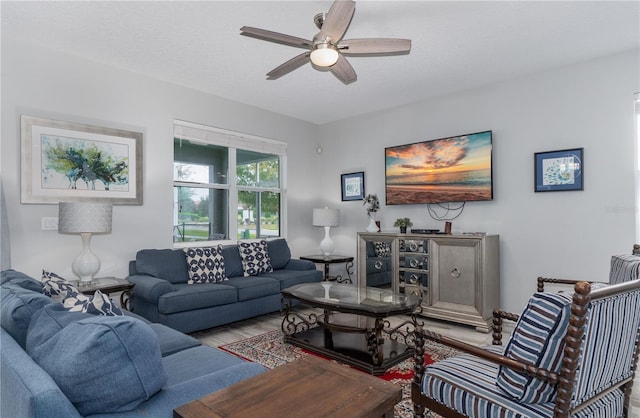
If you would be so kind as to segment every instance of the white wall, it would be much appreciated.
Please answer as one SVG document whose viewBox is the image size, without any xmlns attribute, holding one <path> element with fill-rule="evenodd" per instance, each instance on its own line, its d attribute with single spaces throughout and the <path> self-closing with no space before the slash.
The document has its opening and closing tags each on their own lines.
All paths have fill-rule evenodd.
<svg viewBox="0 0 640 418">
<path fill-rule="evenodd" d="M 20 143 L 19 114 L 24 113 L 144 132 L 144 206 L 115 206 L 113 234 L 95 237 L 91 245 L 104 262 L 100 275 L 126 276 L 127 262 L 140 248 L 167 248 L 171 246 L 172 120 L 177 118 L 289 142 L 288 237 L 295 256 L 316 252 L 324 231 L 310 226 L 312 208 L 326 205 L 341 209 L 340 227 L 331 228 L 337 252 L 356 255 L 356 232 L 365 229 L 368 220 L 361 202 L 340 202 L 340 174 L 364 170 L 367 193 L 377 192 L 383 204 L 379 216 L 384 230 L 391 230 L 395 217 L 410 216 L 416 227 L 443 228 L 443 223 L 429 219 L 425 205 L 385 207 L 384 202 L 384 147 L 490 129 L 494 132 L 494 169 L 495 199 L 491 202 L 470 202 L 453 224 L 453 232 L 484 231 L 501 235 L 502 307 L 518 311 L 534 289 L 537 275 L 603 280 L 607 277 L 610 254 L 628 252 L 636 237 L 634 190 L 634 130 L 633 93 L 639 91 L 639 54 L 635 51 L 382 112 L 318 126 L 51 51 L 14 43 L 2 38 L 2 116 L 1 169 L 10 227 L 13 267 L 37 277 L 43 268 L 71 277 L 70 262 L 80 248 L 80 238 L 40 230 L 41 216 L 57 216 L 56 205 L 20 205 Z M 533 193 L 533 152 L 575 147 L 585 147 L 584 192 Z M 323 146 L 322 154 L 316 154 L 316 144 Z"/>
<path fill-rule="evenodd" d="M 309 237 L 313 203 L 318 191 L 309 187 L 314 166 L 318 159 L 315 149 L 318 126 L 248 106 L 59 53 L 12 42 L 2 38 L 2 121 L 1 170 L 10 227 L 12 267 L 38 278 L 44 268 L 72 278 L 70 264 L 81 248 L 80 238 L 41 230 L 41 217 L 57 216 L 57 205 L 20 205 L 20 139 L 19 118 L 21 113 L 83 123 L 140 131 L 144 133 L 144 204 L 140 206 L 114 206 L 112 234 L 93 237 L 92 248 L 102 261 L 100 276 L 126 276 L 129 261 L 141 248 L 170 248 L 172 244 L 172 200 L 173 122 L 174 118 L 280 140 L 288 142 L 288 157 L 289 235 L 293 252 L 299 255 L 313 251 L 318 244 Z"/>
<path fill-rule="evenodd" d="M 494 148 L 494 200 L 490 202 L 469 202 L 459 217 L 453 221 L 453 232 L 483 231 L 501 236 L 501 305 L 510 310 L 519 311 L 534 290 L 536 276 L 576 278 L 607 281 L 610 255 L 630 251 L 636 236 L 634 189 L 634 119 L 633 96 L 640 88 L 638 50 L 582 64 L 493 85 L 480 89 L 333 123 L 321 128 L 322 161 L 325 172 L 323 183 L 327 205 L 341 209 L 340 226 L 332 230 L 338 252 L 355 253 L 357 231 L 364 230 L 367 224 L 366 212 L 361 202 L 341 202 L 339 181 L 341 173 L 365 170 L 366 193 L 378 193 L 383 207 L 378 214 L 383 230 L 393 230 L 393 222 L 398 217 L 410 216 L 415 227 L 444 229 L 444 221 L 436 221 L 429 217 L 426 205 L 384 206 L 384 147 L 487 130 L 493 130 Z M 533 193 L 533 154 L 537 151 L 584 147 L 584 191 Z"/>
</svg>

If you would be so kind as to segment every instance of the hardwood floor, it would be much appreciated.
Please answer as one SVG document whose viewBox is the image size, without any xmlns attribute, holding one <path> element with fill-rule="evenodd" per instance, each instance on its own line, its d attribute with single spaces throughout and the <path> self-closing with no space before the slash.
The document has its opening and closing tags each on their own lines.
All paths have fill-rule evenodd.
<svg viewBox="0 0 640 418">
<path fill-rule="evenodd" d="M 276 329 L 280 329 L 282 318 L 278 312 L 203 331 L 190 334 L 204 344 L 215 347 L 259 335 Z M 491 334 L 478 332 L 472 327 L 461 326 L 447 322 L 423 318 L 425 325 L 432 331 L 476 345 L 486 345 L 491 344 Z M 634 383 L 634 388 L 631 398 L 631 405 L 630 418 L 640 418 L 640 373 L 637 373 Z M 512 325 L 505 325 L 504 334 L 504 342 L 508 338 L 508 334 L 512 329 Z M 391 321 L 404 321 L 406 317 L 398 316 Z"/>
</svg>

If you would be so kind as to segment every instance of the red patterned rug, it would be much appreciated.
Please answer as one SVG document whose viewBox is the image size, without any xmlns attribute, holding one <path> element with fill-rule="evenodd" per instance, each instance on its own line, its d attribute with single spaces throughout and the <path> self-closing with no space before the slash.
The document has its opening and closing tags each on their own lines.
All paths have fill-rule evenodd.
<svg viewBox="0 0 640 418">
<path fill-rule="evenodd" d="M 310 354 L 301 348 L 283 342 L 283 336 L 281 330 L 277 330 L 254 337 L 221 346 L 219 348 L 247 360 L 259 363 L 270 369 L 283 365 L 302 356 Z M 401 402 L 396 405 L 394 417 L 413 417 L 413 408 L 410 398 L 410 384 L 413 377 L 413 359 L 409 358 L 393 367 L 379 377 L 403 387 L 403 397 Z M 425 341 L 425 364 L 429 364 L 453 355 L 457 352 L 449 347 L 429 341 Z M 426 416 L 435 417 L 438 415 L 426 413 Z"/>
</svg>

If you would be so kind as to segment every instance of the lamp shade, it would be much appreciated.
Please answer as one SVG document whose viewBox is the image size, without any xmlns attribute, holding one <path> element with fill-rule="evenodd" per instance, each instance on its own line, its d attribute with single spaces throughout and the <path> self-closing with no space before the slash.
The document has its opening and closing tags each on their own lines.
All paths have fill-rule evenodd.
<svg viewBox="0 0 640 418">
<path fill-rule="evenodd" d="M 58 225 L 58 232 L 68 234 L 93 233 L 110 233 L 112 225 L 112 205 L 108 203 L 70 202 L 59 202 Z"/>
<path fill-rule="evenodd" d="M 339 226 L 339 210 L 335 209 L 331 209 L 324 207 L 326 208 L 317 208 L 313 209 L 313 226 Z"/>
</svg>

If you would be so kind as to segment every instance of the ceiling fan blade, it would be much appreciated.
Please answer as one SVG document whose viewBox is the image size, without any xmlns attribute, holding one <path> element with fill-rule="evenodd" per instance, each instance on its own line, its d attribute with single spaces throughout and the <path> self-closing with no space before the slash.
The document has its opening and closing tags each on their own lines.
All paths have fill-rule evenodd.
<svg viewBox="0 0 640 418">
<path fill-rule="evenodd" d="M 409 53 L 411 48 L 411 40 L 407 39 L 381 38 L 364 38 L 362 39 L 356 39 L 342 40 L 338 45 L 340 52 L 346 55 L 371 54 L 396 54 Z"/>
<path fill-rule="evenodd" d="M 305 52 L 289 60 L 267 73 L 267 79 L 274 80 L 279 78 L 298 68 L 306 63 L 310 61 L 310 52 Z"/>
<path fill-rule="evenodd" d="M 350 23 L 355 11 L 355 2 L 350 0 L 336 0 L 332 5 L 326 16 L 321 29 L 316 38 L 322 40 L 330 36 L 332 42 L 337 42 L 343 37 Z"/>
<path fill-rule="evenodd" d="M 246 26 L 243 26 L 240 30 L 242 35 L 256 38 L 268 41 L 301 48 L 310 48 L 312 44 L 312 41 L 297 37 L 263 29 Z"/>
<path fill-rule="evenodd" d="M 355 71 L 351 65 L 343 55 L 339 54 L 338 60 L 333 66 L 329 67 L 330 71 L 339 79 L 346 84 L 356 81 L 357 77 Z"/>
</svg>

